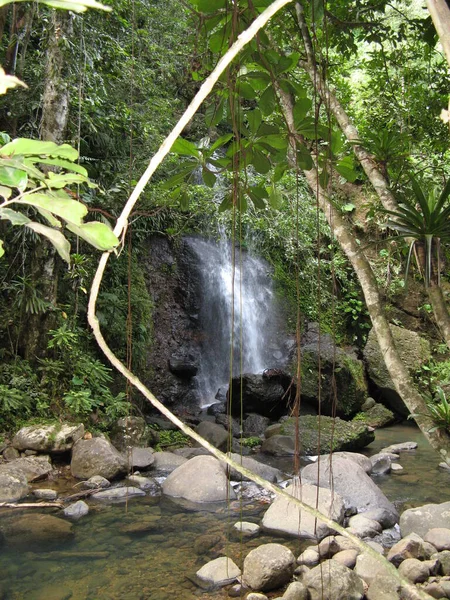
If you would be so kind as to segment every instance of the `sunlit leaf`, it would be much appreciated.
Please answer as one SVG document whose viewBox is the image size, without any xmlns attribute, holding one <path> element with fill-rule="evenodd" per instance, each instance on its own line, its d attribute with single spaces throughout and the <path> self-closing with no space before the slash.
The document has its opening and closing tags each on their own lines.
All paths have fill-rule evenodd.
<svg viewBox="0 0 450 600">
<path fill-rule="evenodd" d="M 196 146 L 191 142 L 183 138 L 179 137 L 175 142 L 170 151 L 179 155 L 190 156 L 197 158 L 199 158 L 200 154 Z"/>
<path fill-rule="evenodd" d="M 113 250 L 119 243 L 119 241 L 110 227 L 103 223 L 93 221 L 77 226 L 72 224 L 68 224 L 68 229 L 83 239 L 96 248 L 103 251 Z"/>
<path fill-rule="evenodd" d="M 5 220 L 9 220 L 12 225 L 24 225 L 30 222 L 29 218 L 21 213 L 13 210 L 9 208 L 0 208 L 0 219 Z"/>
<path fill-rule="evenodd" d="M 79 13 L 84 12 L 89 8 L 100 9 L 106 11 L 111 11 L 111 7 L 103 5 L 99 3 L 94 0 L 36 0 L 41 3 L 45 4 L 54 8 L 64 9 Z M 10 3 L 11 0 L 0 0 L 0 7 L 4 6 Z M 25 0 L 15 0 L 16 2 Z"/>
<path fill-rule="evenodd" d="M 9 187 L 1 186 L 0 184 L 0 196 L 7 200 L 9 199 L 12 193 L 12 189 Z"/>
<path fill-rule="evenodd" d="M 0 154 L 4 156 L 21 155 L 27 156 L 30 155 L 45 155 L 62 158 L 74 161 L 78 158 L 78 151 L 67 144 L 57 145 L 55 142 L 35 140 L 24 138 L 18 138 L 0 148 Z"/>
<path fill-rule="evenodd" d="M 26 223 L 26 227 L 31 229 L 37 233 L 46 237 L 53 245 L 63 260 L 70 264 L 70 243 L 61 232 L 57 230 L 42 224 L 34 222 Z"/>
<path fill-rule="evenodd" d="M 51 171 L 47 173 L 47 178 L 44 183 L 51 188 L 58 189 L 63 188 L 69 185 L 74 184 L 79 184 L 88 183 L 89 187 L 97 187 L 95 183 L 90 182 L 85 176 L 79 174 L 65 173 L 55 173 Z"/>
<path fill-rule="evenodd" d="M 351 156 L 346 156 L 339 160 L 335 167 L 336 171 L 348 181 L 353 182 L 358 178 L 358 174 L 354 167 L 354 163 Z"/>
<path fill-rule="evenodd" d="M 216 181 L 216 175 L 212 172 L 206 167 L 203 167 L 202 172 L 202 176 L 203 180 L 207 186 L 213 188 Z"/>
<path fill-rule="evenodd" d="M 272 185 L 269 194 L 269 203 L 271 207 L 277 210 L 281 209 L 283 199 L 282 196 L 281 192 L 279 191 L 275 185 Z"/>
<path fill-rule="evenodd" d="M 54 227 L 59 229 L 62 227 L 62 223 L 52 215 L 52 213 L 46 210 L 41 208 L 37 208 L 38 212 L 44 217 L 51 227 Z"/>
<path fill-rule="evenodd" d="M 220 9 L 226 7 L 227 0 L 197 0 L 197 8 L 200 12 L 208 14 Z"/>
<path fill-rule="evenodd" d="M 233 138 L 233 134 L 229 133 L 222 136 L 218 138 L 210 148 L 210 153 L 212 153 L 217 149 L 226 144 Z"/>
<path fill-rule="evenodd" d="M 3 246 L 3 242 L 4 241 L 0 240 L 0 259 L 4 254 L 5 252 Z"/>
<path fill-rule="evenodd" d="M 34 193 L 36 194 L 31 194 L 18 201 L 17 204 L 21 204 L 30 205 L 50 212 L 75 225 L 82 225 L 82 220 L 88 211 L 85 205 L 75 200 L 69 199 L 64 199 L 42 193 Z"/>
<path fill-rule="evenodd" d="M 32 165 L 36 163 L 57 166 L 62 168 L 66 170 L 72 171 L 86 177 L 89 175 L 86 169 L 80 165 L 76 163 L 58 158 L 44 158 L 40 157 L 38 158 L 28 158 L 24 160 L 24 164 L 28 165 Z"/>
<path fill-rule="evenodd" d="M 7 90 L 20 86 L 27 88 L 28 86 L 14 75 L 10 75 L 5 73 L 4 69 L 0 65 L 0 95 L 6 94 Z"/>
<path fill-rule="evenodd" d="M 0 166 L 0 184 L 10 187 L 14 187 L 21 191 L 25 191 L 28 181 L 28 176 L 26 172 L 22 170 L 6 166 Z"/>
<path fill-rule="evenodd" d="M 345 212 L 352 212 L 355 210 L 356 206 L 352 203 L 347 203 L 343 205 L 342 206 L 342 210 Z"/>
</svg>

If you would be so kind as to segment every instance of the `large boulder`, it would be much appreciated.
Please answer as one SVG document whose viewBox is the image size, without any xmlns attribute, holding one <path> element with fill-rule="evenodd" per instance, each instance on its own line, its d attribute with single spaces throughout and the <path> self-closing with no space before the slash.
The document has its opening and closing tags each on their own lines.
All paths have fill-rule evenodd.
<svg viewBox="0 0 450 600">
<path fill-rule="evenodd" d="M 371 328 L 363 354 L 367 368 L 369 377 L 380 391 L 383 397 L 392 409 L 396 412 L 402 415 L 407 415 L 409 412 L 395 389 L 394 385 L 386 367 L 382 353 L 380 349 L 374 329 Z M 391 330 L 395 343 L 396 347 L 403 362 L 411 373 L 415 372 L 420 368 L 422 364 L 431 358 L 431 350 L 430 343 L 415 332 L 394 325 L 390 325 Z"/>
<path fill-rule="evenodd" d="M 319 369 L 320 373 L 321 391 L 320 398 L 322 414 L 331 415 L 335 409 L 338 416 L 348 418 L 359 412 L 368 394 L 368 390 L 363 362 L 359 360 L 354 352 L 341 349 L 336 346 L 331 336 L 327 334 L 316 335 L 309 331 L 306 342 L 301 347 L 301 371 L 302 375 L 301 386 L 301 392 L 302 398 L 318 406 L 318 391 Z"/>
<path fill-rule="evenodd" d="M 283 473 L 279 469 L 265 464 L 249 457 L 242 456 L 236 453 L 228 453 L 229 457 L 242 466 L 270 482 L 275 483 L 284 479 Z M 242 475 L 233 468 L 229 467 L 225 462 L 224 467 L 229 473 L 230 479 L 237 481 L 250 481 L 250 479 Z"/>
<path fill-rule="evenodd" d="M 303 582 L 308 588 L 311 600 L 361 600 L 364 596 L 364 586 L 360 577 L 349 568 L 335 560 L 327 560 L 310 570 L 305 576 Z"/>
<path fill-rule="evenodd" d="M 314 455 L 328 453 L 332 451 L 356 451 L 365 447 L 374 440 L 374 434 L 364 423 L 344 421 L 340 419 L 322 416 L 304 415 L 299 418 L 299 437 L 304 455 Z M 261 448 L 262 452 L 277 455 L 283 455 L 283 448 L 287 449 L 284 454 L 294 454 L 296 421 L 294 418 L 288 418 L 281 423 L 279 429 L 279 435 L 268 435 Z M 285 439 L 290 436 L 290 441 Z M 271 430 L 275 431 L 273 425 Z M 278 439 L 280 435 L 282 439 Z"/>
<path fill-rule="evenodd" d="M 359 413 L 354 418 L 353 420 L 361 422 L 368 426 L 375 428 L 379 428 L 387 426 L 395 421 L 395 415 L 390 409 L 379 403 L 375 403 L 374 405 Z"/>
<path fill-rule="evenodd" d="M 400 518 L 400 526 L 402 538 L 414 532 L 423 538 L 431 528 L 450 528 L 450 501 L 439 504 L 428 504 L 416 508 L 404 510 Z"/>
<path fill-rule="evenodd" d="M 4 465 L 0 465 L 0 502 L 15 502 L 27 496 L 29 490 L 27 480 L 23 473 L 9 472 Z"/>
<path fill-rule="evenodd" d="M 268 543 L 260 546 L 254 549 L 248 554 L 244 560 L 242 580 L 245 586 L 258 591 L 267 591 L 281 587 L 289 581 L 293 574 L 295 566 L 295 558 L 291 551 L 286 547 L 280 544 L 274 543 Z"/>
<path fill-rule="evenodd" d="M 130 447 L 147 447 L 159 441 L 159 437 L 156 431 L 147 426 L 146 422 L 142 417 L 134 416 L 128 416 L 119 419 L 112 430 L 111 441 L 116 448 L 123 451 Z"/>
<path fill-rule="evenodd" d="M 73 476 L 80 479 L 88 479 L 96 474 L 110 480 L 119 477 L 127 472 L 127 460 L 110 442 L 103 438 L 93 438 L 88 440 L 80 440 L 73 446 L 71 465 L 71 471 Z"/>
<path fill-rule="evenodd" d="M 224 470 L 220 462 L 212 456 L 197 456 L 184 463 L 172 472 L 162 484 L 163 493 L 168 496 L 184 499 L 194 503 L 223 502 L 229 498 L 233 500 L 236 496 L 228 481 Z"/>
<path fill-rule="evenodd" d="M 233 416 L 241 416 L 241 398 L 244 413 L 256 413 L 267 417 L 271 419 L 276 419 L 285 414 L 287 409 L 290 398 L 290 393 L 286 394 L 292 379 L 287 375 L 277 371 L 272 377 L 265 374 L 245 374 L 240 377 L 233 378 L 231 384 L 231 412 Z"/>
<path fill-rule="evenodd" d="M 14 519 L 2 524 L 2 529 L 7 545 L 18 547 L 28 550 L 32 548 L 34 551 L 39 550 L 44 550 L 51 545 L 59 545 L 63 542 L 70 540 L 74 534 L 71 523 L 67 521 L 54 516 L 42 514 L 36 514 L 34 511 L 33 514 L 24 514 Z"/>
<path fill-rule="evenodd" d="M 219 449 L 224 450 L 226 449 L 229 438 L 229 435 L 226 429 L 221 425 L 208 421 L 203 421 L 196 427 L 195 431 L 214 446 Z M 193 443 L 196 447 L 200 447 L 202 445 L 198 442 Z"/>
<path fill-rule="evenodd" d="M 50 425 L 34 425 L 21 428 L 14 437 L 12 443 L 13 447 L 19 450 L 34 450 L 40 452 L 65 452 L 71 449 L 76 441 L 83 437 L 84 433 L 84 424 L 75 424 L 57 423 Z"/>
<path fill-rule="evenodd" d="M 329 488 L 332 482 L 334 492 L 343 498 L 346 506 L 363 513 L 373 509 L 384 509 L 391 517 L 390 527 L 398 521 L 398 514 L 394 506 L 366 473 L 355 461 L 340 457 L 332 457 L 331 462 L 329 456 L 323 456 L 315 463 L 306 466 L 302 471 L 302 479 L 304 483 L 318 484 L 322 487 Z"/>
<path fill-rule="evenodd" d="M 8 463 L 6 467 L 4 467 L 9 473 L 18 473 L 23 474 L 28 482 L 32 482 L 46 479 L 53 470 L 49 455 L 44 456 L 32 456 L 19 458 Z"/>
<path fill-rule="evenodd" d="M 284 497 L 278 496 L 266 512 L 262 521 L 263 528 L 271 533 L 321 540 L 332 532 L 329 526 L 309 513 L 303 510 Z M 286 492 L 310 506 L 317 509 L 326 516 L 341 524 L 344 517 L 344 501 L 337 493 L 333 493 L 323 487 L 319 488 L 313 485 L 295 483 L 286 488 Z"/>
</svg>

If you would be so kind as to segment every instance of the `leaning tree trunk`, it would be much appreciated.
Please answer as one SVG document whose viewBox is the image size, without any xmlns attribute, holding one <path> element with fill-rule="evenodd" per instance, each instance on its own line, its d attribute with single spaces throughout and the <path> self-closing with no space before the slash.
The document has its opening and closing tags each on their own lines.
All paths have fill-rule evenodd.
<svg viewBox="0 0 450 600">
<path fill-rule="evenodd" d="M 60 143 L 64 141 L 68 121 L 69 109 L 69 80 L 67 70 L 71 58 L 67 42 L 73 31 L 72 22 L 72 15 L 67 11 L 54 11 L 52 13 L 50 34 L 47 50 L 46 75 L 42 106 L 41 130 L 40 135 L 41 139 Z M 56 306 L 58 283 L 58 260 L 54 249 L 41 239 L 37 244 L 31 260 L 31 271 L 36 282 L 41 296 L 48 303 L 49 309 L 43 313 L 35 315 L 30 315 L 21 344 L 25 357 L 31 359 L 46 352 L 48 330 L 55 326 L 55 313 L 52 309 Z"/>
<path fill-rule="evenodd" d="M 319 183 L 317 171 L 314 169 L 304 172 L 307 181 L 331 227 L 335 238 L 350 262 L 361 286 L 374 330 L 387 368 L 396 390 L 409 410 L 413 415 L 422 432 L 434 449 L 439 452 L 444 460 L 450 465 L 450 435 L 444 430 L 433 428 L 434 423 L 425 401 L 414 386 L 408 371 L 397 350 L 390 326 L 385 314 L 382 300 L 376 279 L 369 262 L 363 251 L 357 243 L 349 225 L 343 218 Z M 304 144 L 302 137 L 297 134 L 294 122 L 292 97 L 275 84 L 283 113 L 295 148 L 296 142 Z"/>
<path fill-rule="evenodd" d="M 398 208 L 398 203 L 389 186 L 389 182 L 372 155 L 359 143 L 360 139 L 358 131 L 351 119 L 335 96 L 329 88 L 315 59 L 310 33 L 305 19 L 303 6 L 298 1 L 295 5 L 298 25 L 303 39 L 307 59 L 302 64 L 322 100 L 334 116 L 341 130 L 352 145 L 354 153 L 378 196 L 385 210 L 396 211 Z M 450 350 L 450 339 L 448 332 L 450 325 L 450 314 L 441 292 L 440 299 L 438 293 L 429 295 L 430 302 L 432 306 L 436 323 Z M 447 6 L 446 11 L 440 4 L 445 5 L 445 0 L 427 0 L 427 5 L 440 5 L 439 14 L 448 16 L 446 22 L 450 27 L 450 11 Z M 450 46 L 450 35 L 447 31 L 445 38 Z M 450 65 L 450 54 L 447 58 Z"/>
</svg>

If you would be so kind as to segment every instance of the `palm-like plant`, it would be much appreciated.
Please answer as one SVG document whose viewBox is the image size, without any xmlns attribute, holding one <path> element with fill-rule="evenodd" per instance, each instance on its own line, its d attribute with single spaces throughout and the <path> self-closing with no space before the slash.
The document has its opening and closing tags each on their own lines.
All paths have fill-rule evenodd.
<svg viewBox="0 0 450 600">
<path fill-rule="evenodd" d="M 384 210 L 384 213 L 391 215 L 387 225 L 399 233 L 399 237 L 412 238 L 409 250 L 405 272 L 405 280 L 408 275 L 412 253 L 418 242 L 425 248 L 424 272 L 426 288 L 430 286 L 433 269 L 433 251 L 439 263 L 439 251 L 440 243 L 450 241 L 450 205 L 445 206 L 450 193 L 450 179 L 440 194 L 437 189 L 431 189 L 427 196 L 415 178 L 410 176 L 414 198 L 414 202 L 405 203 L 400 205 L 397 211 Z M 437 283 L 439 286 L 439 267 L 437 273 Z"/>
</svg>

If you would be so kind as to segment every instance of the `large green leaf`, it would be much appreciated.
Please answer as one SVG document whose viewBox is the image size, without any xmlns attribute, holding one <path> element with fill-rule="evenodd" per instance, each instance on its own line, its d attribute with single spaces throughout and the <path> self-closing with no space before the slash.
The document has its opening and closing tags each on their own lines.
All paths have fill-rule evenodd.
<svg viewBox="0 0 450 600">
<path fill-rule="evenodd" d="M 223 119 L 224 113 L 224 104 L 223 100 L 216 104 L 211 104 L 206 108 L 205 113 L 205 122 L 208 128 L 216 125 Z"/>
<path fill-rule="evenodd" d="M 249 82 L 255 91 L 261 91 L 266 89 L 271 80 L 269 74 L 262 71 L 253 71 L 249 72 L 245 75 Z"/>
<path fill-rule="evenodd" d="M 271 115 L 274 110 L 276 106 L 276 99 L 274 89 L 270 84 L 263 93 L 260 98 L 258 105 L 263 115 L 267 116 Z"/>
<path fill-rule="evenodd" d="M 1 239 L 0 242 L 0 259 L 4 254 L 3 242 Z"/>
<path fill-rule="evenodd" d="M 178 172 L 165 181 L 161 187 L 163 190 L 170 189 L 178 185 L 185 180 L 187 176 L 193 173 L 198 167 L 198 163 L 192 162 L 190 165 L 182 169 Z"/>
<path fill-rule="evenodd" d="M 55 142 L 34 140 L 25 138 L 18 138 L 0 148 L 0 154 L 4 156 L 21 155 L 27 156 L 30 155 L 44 155 L 69 159 L 67 160 L 75 161 L 78 157 L 78 151 L 67 144 L 57 145 Z"/>
<path fill-rule="evenodd" d="M 45 193 L 34 193 L 36 194 L 31 194 L 16 202 L 18 204 L 30 205 L 50 212 L 75 225 L 82 225 L 82 220 L 89 210 L 81 203 L 75 200 L 59 198 Z"/>
<path fill-rule="evenodd" d="M 266 144 L 272 148 L 278 150 L 286 150 L 288 143 L 288 141 L 285 135 L 279 134 L 269 134 L 269 135 L 262 137 L 258 140 L 258 143 Z"/>
<path fill-rule="evenodd" d="M 78 164 L 70 161 L 58 158 L 44 158 L 41 157 L 37 158 L 28 158 L 24 159 L 24 165 L 33 165 L 36 163 L 57 166 L 69 171 L 72 171 L 86 177 L 88 176 L 88 172 L 85 168 Z"/>
<path fill-rule="evenodd" d="M 358 174 L 354 167 L 354 162 L 352 156 L 346 156 L 341 159 L 338 162 L 335 166 L 336 171 L 348 181 L 352 183 L 358 178 Z"/>
<path fill-rule="evenodd" d="M 203 167 L 202 172 L 202 177 L 205 184 L 209 187 L 213 188 L 216 181 L 216 175 L 206 167 Z"/>
<path fill-rule="evenodd" d="M 283 200 L 281 192 L 279 191 L 275 185 L 272 185 L 270 189 L 269 196 L 269 202 L 270 206 L 276 210 L 279 210 L 282 206 L 282 202 Z"/>
<path fill-rule="evenodd" d="M 260 110 L 257 108 L 250 111 L 245 112 L 247 119 L 248 123 L 251 133 L 255 135 L 260 127 L 262 120 L 262 115 Z"/>
<path fill-rule="evenodd" d="M 232 133 L 228 133 L 218 138 L 214 144 L 213 143 L 208 152 L 212 153 L 217 149 L 226 144 L 233 138 L 233 134 Z"/>
<path fill-rule="evenodd" d="M 264 153 L 259 150 L 254 149 L 253 154 L 252 163 L 256 171 L 261 174 L 266 174 L 270 170 L 271 166 L 270 162 Z"/>
<path fill-rule="evenodd" d="M 281 57 L 276 68 L 277 74 L 280 74 L 289 71 L 296 66 L 298 62 L 300 57 L 300 53 L 294 52 L 289 55 Z"/>
<path fill-rule="evenodd" d="M 300 97 L 296 102 L 293 109 L 294 123 L 297 129 L 299 124 L 301 124 L 312 107 L 312 102 L 309 98 L 305 97 Z"/>
<path fill-rule="evenodd" d="M 298 167 L 304 170 L 311 170 L 313 166 L 313 161 L 310 153 L 306 147 L 301 145 L 297 147 L 297 161 Z"/>
<path fill-rule="evenodd" d="M 0 219 L 5 220 L 9 220 L 12 225 L 24 225 L 30 222 L 29 218 L 21 213 L 5 207 L 6 208 L 0 208 Z"/>
<path fill-rule="evenodd" d="M 21 191 L 25 191 L 28 181 L 28 176 L 26 172 L 22 170 L 13 168 L 8 166 L 0 166 L 0 184 L 10 187 L 16 188 Z"/>
<path fill-rule="evenodd" d="M 227 0 L 197 0 L 196 5 L 197 3 L 197 8 L 200 12 L 208 14 L 225 7 L 227 3 Z"/>
<path fill-rule="evenodd" d="M 77 226 L 72 224 L 68 224 L 67 228 L 74 233 L 85 240 L 90 244 L 96 248 L 103 251 L 113 250 L 119 243 L 119 241 L 110 227 L 103 223 L 93 221 Z"/>
<path fill-rule="evenodd" d="M 42 224 L 34 222 L 31 222 L 25 225 L 37 233 L 46 237 L 53 245 L 63 260 L 70 264 L 70 244 L 63 234 L 57 230 Z"/>
<path fill-rule="evenodd" d="M 236 87 L 236 91 L 238 95 L 247 100 L 252 100 L 256 98 L 256 92 L 250 83 L 243 81 L 239 81 Z"/>
<path fill-rule="evenodd" d="M 179 155 L 192 156 L 196 158 L 200 157 L 199 151 L 195 145 L 191 142 L 183 138 L 179 137 L 175 142 L 170 151 Z"/>
<path fill-rule="evenodd" d="M 72 184 L 79 184 L 88 183 L 89 187 L 97 187 L 95 183 L 90 182 L 85 176 L 75 173 L 55 173 L 51 171 L 47 173 L 47 179 L 43 182 L 49 187 L 55 189 L 61 189 Z"/>
<path fill-rule="evenodd" d="M 231 196 L 231 194 L 227 194 L 223 199 L 220 205 L 219 206 L 219 212 L 224 212 L 232 208 L 233 204 Z"/>
<path fill-rule="evenodd" d="M 91 8 L 100 9 L 106 11 L 112 11 L 111 7 L 99 3 L 95 0 L 37 0 L 37 2 L 56 8 L 68 10 L 74 12 L 80 13 L 85 12 L 87 8 Z M 0 8 L 10 3 L 12 0 L 0 0 Z M 14 0 L 17 2 L 26 0 Z"/>
</svg>

